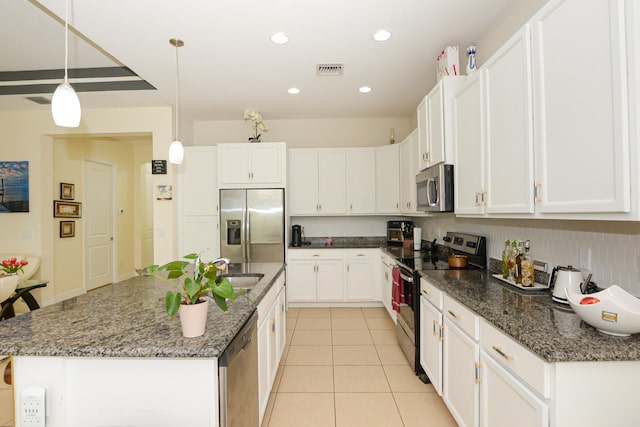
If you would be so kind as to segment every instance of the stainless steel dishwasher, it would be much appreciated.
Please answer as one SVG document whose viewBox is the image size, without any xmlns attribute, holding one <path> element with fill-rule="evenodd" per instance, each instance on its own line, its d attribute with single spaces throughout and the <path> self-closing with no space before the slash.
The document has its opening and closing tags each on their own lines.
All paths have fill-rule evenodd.
<svg viewBox="0 0 640 427">
<path fill-rule="evenodd" d="M 219 377 L 220 427 L 258 427 L 259 419 L 258 372 L 257 323 L 257 312 L 256 310 L 240 330 L 219 359 Z"/>
</svg>

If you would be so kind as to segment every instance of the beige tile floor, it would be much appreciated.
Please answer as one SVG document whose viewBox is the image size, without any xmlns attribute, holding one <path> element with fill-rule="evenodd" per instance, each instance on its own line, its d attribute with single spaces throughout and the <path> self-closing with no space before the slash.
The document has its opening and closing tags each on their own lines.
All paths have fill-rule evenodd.
<svg viewBox="0 0 640 427">
<path fill-rule="evenodd" d="M 395 339 L 395 327 L 384 308 L 290 308 L 287 314 L 287 343 L 261 427 L 361 427 L 452 427 L 457 426 L 441 399 L 430 384 L 426 385 L 419 381 L 410 368 Z"/>
</svg>

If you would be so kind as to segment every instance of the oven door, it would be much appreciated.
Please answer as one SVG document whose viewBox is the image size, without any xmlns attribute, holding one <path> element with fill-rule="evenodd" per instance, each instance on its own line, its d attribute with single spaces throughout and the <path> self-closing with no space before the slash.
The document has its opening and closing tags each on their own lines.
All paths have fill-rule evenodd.
<svg viewBox="0 0 640 427">
<path fill-rule="evenodd" d="M 417 355 L 416 326 L 415 322 L 416 316 L 416 304 L 419 304 L 419 299 L 416 298 L 416 291 L 413 274 L 401 266 L 398 266 L 404 285 L 404 296 L 405 302 L 399 306 L 399 312 L 397 318 L 396 334 L 398 343 L 406 357 L 411 367 L 415 370 L 419 360 L 416 356 Z"/>
</svg>

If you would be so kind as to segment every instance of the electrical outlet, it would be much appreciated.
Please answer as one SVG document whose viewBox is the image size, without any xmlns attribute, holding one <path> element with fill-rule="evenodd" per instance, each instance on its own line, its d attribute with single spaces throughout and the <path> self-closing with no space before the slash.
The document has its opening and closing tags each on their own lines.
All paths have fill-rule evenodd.
<svg viewBox="0 0 640 427">
<path fill-rule="evenodd" d="M 589 248 L 580 248 L 579 251 L 579 268 L 591 271 L 591 249 Z"/>
<path fill-rule="evenodd" d="M 38 386 L 32 386 L 26 388 L 22 391 L 20 413 L 21 426 L 40 427 L 45 427 L 45 388 Z"/>
</svg>

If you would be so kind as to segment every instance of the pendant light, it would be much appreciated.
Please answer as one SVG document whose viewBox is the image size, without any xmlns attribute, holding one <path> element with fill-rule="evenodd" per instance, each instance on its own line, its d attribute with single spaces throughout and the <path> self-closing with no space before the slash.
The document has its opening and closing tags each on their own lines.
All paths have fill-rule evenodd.
<svg viewBox="0 0 640 427">
<path fill-rule="evenodd" d="M 184 156 L 184 148 L 178 137 L 179 133 L 179 104 L 180 100 L 179 95 L 179 72 L 178 49 L 184 45 L 184 43 L 181 39 L 172 38 L 168 42 L 176 48 L 176 91 L 175 114 L 174 139 L 169 148 L 169 162 L 173 164 L 182 164 Z"/>
<path fill-rule="evenodd" d="M 59 84 L 54 93 L 52 98 L 51 109 L 54 122 L 57 126 L 66 127 L 78 127 L 81 119 L 81 108 L 79 99 L 75 91 L 68 81 L 68 24 L 69 0 L 66 1 L 65 20 L 65 72 L 63 82 Z"/>
</svg>

